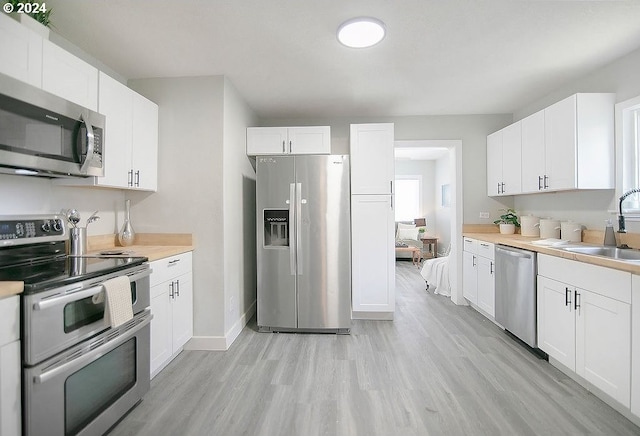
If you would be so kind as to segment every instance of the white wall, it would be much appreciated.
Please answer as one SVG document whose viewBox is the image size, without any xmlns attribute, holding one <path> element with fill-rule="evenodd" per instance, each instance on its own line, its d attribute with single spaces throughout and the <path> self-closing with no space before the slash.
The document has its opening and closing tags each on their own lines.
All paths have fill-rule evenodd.
<svg viewBox="0 0 640 436">
<path fill-rule="evenodd" d="M 130 81 L 129 86 L 159 105 L 158 192 L 153 194 L 133 192 L 126 194 L 132 201 L 132 222 L 137 232 L 193 233 L 195 244 L 193 259 L 194 319 L 194 336 L 223 337 L 225 332 L 224 311 L 225 304 L 224 289 L 223 144 L 223 114 L 224 80 L 222 76 L 207 77 L 143 79 Z"/>
<path fill-rule="evenodd" d="M 227 349 L 255 310 L 256 290 L 255 219 L 255 171 L 245 153 L 246 127 L 255 123 L 255 116 L 228 79 L 221 76 L 205 77 L 143 79 L 130 81 L 130 86 L 159 105 L 159 135 L 158 192 L 153 194 L 132 192 L 126 195 L 132 199 L 132 219 L 139 232 L 193 233 L 195 244 L 193 256 L 194 310 L 194 337 L 187 347 L 194 349 Z"/>
<path fill-rule="evenodd" d="M 246 127 L 255 124 L 255 116 L 246 103 L 229 80 L 225 79 L 224 85 L 223 174 L 224 193 L 223 198 L 224 232 L 224 276 L 225 306 L 227 310 L 225 314 L 225 336 L 232 342 L 255 311 L 256 293 L 257 286 L 256 281 L 256 180 L 255 171 L 250 159 L 246 155 Z"/>
<path fill-rule="evenodd" d="M 419 215 L 413 218 L 425 217 L 427 221 L 427 232 L 433 232 L 435 228 L 435 193 L 433 188 L 434 184 L 435 168 L 435 161 L 431 160 L 395 160 L 395 175 L 417 176 L 421 176 L 422 180 L 421 193 L 421 210 Z"/>
<path fill-rule="evenodd" d="M 125 197 L 123 191 L 117 190 L 59 186 L 54 180 L 28 176 L 0 175 L 0 215 L 58 213 L 63 209 L 75 208 L 80 212 L 82 220 L 80 225 L 84 226 L 87 218 L 98 209 L 100 219 L 89 226 L 88 231 L 89 236 L 117 233 L 124 220 L 124 203 Z"/>
<path fill-rule="evenodd" d="M 450 159 L 449 152 L 435 161 L 434 187 L 435 207 L 435 235 L 438 239 L 438 251 L 444 251 L 447 246 L 451 243 L 451 207 L 442 207 L 442 185 L 449 185 L 450 191 L 449 191 L 451 200 L 453 203 L 455 192 L 453 192 L 454 186 L 451 182 Z"/>
<path fill-rule="evenodd" d="M 583 224 L 592 229 L 604 230 L 604 222 L 608 219 L 616 220 L 615 210 L 617 206 L 617 199 L 614 190 L 590 191 L 523 195 L 515 197 L 514 204 L 517 211 L 521 213 L 531 213 L 538 216 L 548 216 L 560 219 L 570 219 Z M 640 81 L 637 76 L 640 69 L 640 49 L 629 54 L 608 65 L 566 85 L 536 101 L 516 111 L 514 115 L 514 120 L 520 119 L 570 95 L 579 92 L 616 92 L 616 103 L 640 95 Z M 628 222 L 627 230 L 634 232 L 640 232 L 640 223 Z"/>
</svg>

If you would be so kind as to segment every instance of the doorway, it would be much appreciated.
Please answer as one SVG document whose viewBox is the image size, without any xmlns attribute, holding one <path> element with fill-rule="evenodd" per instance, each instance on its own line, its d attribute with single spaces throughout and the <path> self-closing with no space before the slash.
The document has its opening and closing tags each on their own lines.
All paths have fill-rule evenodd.
<svg viewBox="0 0 640 436">
<path fill-rule="evenodd" d="M 421 189 L 417 197 L 419 204 L 412 210 L 418 210 L 420 215 L 414 218 L 425 218 L 427 235 L 438 239 L 438 251 L 442 252 L 446 247 L 450 247 L 449 264 L 451 292 L 451 300 L 456 304 L 465 304 L 462 294 L 462 289 L 458 289 L 458 283 L 462 283 L 461 270 L 458 266 L 462 264 L 462 251 L 458 249 L 458 239 L 462 232 L 462 140 L 395 140 L 396 177 L 397 181 L 408 180 L 407 185 L 417 184 Z M 400 202 L 397 207 L 403 207 Z M 414 213 L 408 211 L 404 214 Z M 399 197 L 397 201 L 403 201 Z M 407 203 L 412 202 L 408 198 Z"/>
</svg>

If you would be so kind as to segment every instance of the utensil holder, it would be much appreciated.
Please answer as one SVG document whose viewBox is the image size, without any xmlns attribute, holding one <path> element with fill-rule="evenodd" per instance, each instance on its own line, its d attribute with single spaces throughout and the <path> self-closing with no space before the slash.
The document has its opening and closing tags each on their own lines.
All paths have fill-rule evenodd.
<svg viewBox="0 0 640 436">
<path fill-rule="evenodd" d="M 70 231 L 70 242 L 71 240 L 70 249 L 70 256 L 82 256 L 86 254 L 87 250 L 87 228 L 71 228 Z"/>
</svg>

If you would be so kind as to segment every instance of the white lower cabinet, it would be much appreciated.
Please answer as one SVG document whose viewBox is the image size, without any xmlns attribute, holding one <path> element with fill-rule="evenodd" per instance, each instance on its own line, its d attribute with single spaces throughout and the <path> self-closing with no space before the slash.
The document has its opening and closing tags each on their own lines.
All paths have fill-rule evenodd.
<svg viewBox="0 0 640 436">
<path fill-rule="evenodd" d="M 20 296 L 12 296 L 0 300 L 0 436 L 12 436 L 21 434 L 21 367 L 20 344 L 20 316 L 19 312 Z"/>
<path fill-rule="evenodd" d="M 394 211 L 392 207 L 392 199 L 390 195 L 351 195 L 352 238 L 352 318 L 357 319 L 393 319 L 395 308 L 395 276 Z"/>
<path fill-rule="evenodd" d="M 495 281 L 494 244 L 465 237 L 463 237 L 463 295 L 467 300 L 492 318 L 495 316 Z"/>
<path fill-rule="evenodd" d="M 630 407 L 632 414 L 640 418 L 640 275 L 632 275 L 632 310 L 631 314 L 632 324 L 631 338 L 632 340 L 631 369 L 631 403 Z"/>
<path fill-rule="evenodd" d="M 631 367 L 631 274 L 620 271 L 540 254 L 538 260 L 537 302 L 538 346 L 552 358 L 624 406 L 630 406 Z"/>
<path fill-rule="evenodd" d="M 182 351 L 184 344 L 193 336 L 193 300 L 192 277 L 192 257 L 191 252 L 151 262 L 153 272 L 151 278 L 151 309 L 153 316 L 151 324 L 151 378 L 155 377 L 170 361 Z"/>
</svg>

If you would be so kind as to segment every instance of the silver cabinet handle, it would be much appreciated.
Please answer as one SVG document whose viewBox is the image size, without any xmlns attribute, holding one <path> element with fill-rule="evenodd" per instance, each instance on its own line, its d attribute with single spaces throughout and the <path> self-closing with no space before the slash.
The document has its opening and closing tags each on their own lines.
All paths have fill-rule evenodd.
<svg viewBox="0 0 640 436">
<path fill-rule="evenodd" d="M 548 189 L 549 187 L 547 181 L 548 183 L 548 178 L 550 178 L 546 175 L 544 175 L 544 183 L 543 187 L 544 189 Z"/>
<path fill-rule="evenodd" d="M 175 299 L 174 286 L 174 282 L 172 281 L 169 286 L 170 287 L 170 291 L 169 295 L 171 299 Z"/>
<path fill-rule="evenodd" d="M 574 308 L 576 311 L 581 307 L 581 304 L 579 302 L 579 298 L 581 295 L 581 294 L 577 292 L 577 288 L 575 291 L 575 295 Z"/>
<path fill-rule="evenodd" d="M 179 279 L 177 279 L 175 283 L 176 283 L 176 288 L 175 286 L 176 292 L 176 296 L 180 296 L 180 292 Z"/>
<path fill-rule="evenodd" d="M 140 170 L 139 170 L 135 172 L 135 186 L 138 187 L 140 186 Z"/>
<path fill-rule="evenodd" d="M 472 266 L 475 267 L 476 265 L 476 256 L 474 256 L 476 255 L 472 256 Z"/>
<path fill-rule="evenodd" d="M 133 186 L 133 169 L 131 169 L 131 170 L 127 172 L 128 176 L 128 180 L 127 185 L 131 187 Z"/>
<path fill-rule="evenodd" d="M 543 189 L 542 184 L 542 176 L 538 176 L 538 189 L 541 190 Z"/>
<path fill-rule="evenodd" d="M 494 263 L 492 262 L 490 262 L 490 274 L 493 275 L 494 271 L 493 266 L 494 268 Z"/>
<path fill-rule="evenodd" d="M 179 257 L 178 259 L 175 259 L 168 262 L 168 266 L 173 266 L 177 264 L 180 260 Z"/>
<path fill-rule="evenodd" d="M 285 153 L 286 153 L 286 142 L 284 139 L 282 142 L 282 152 Z"/>
<path fill-rule="evenodd" d="M 292 153 L 292 141 L 289 141 L 289 153 Z"/>
</svg>

